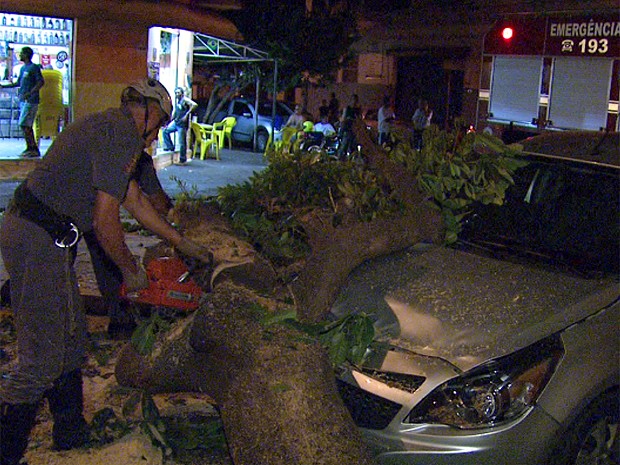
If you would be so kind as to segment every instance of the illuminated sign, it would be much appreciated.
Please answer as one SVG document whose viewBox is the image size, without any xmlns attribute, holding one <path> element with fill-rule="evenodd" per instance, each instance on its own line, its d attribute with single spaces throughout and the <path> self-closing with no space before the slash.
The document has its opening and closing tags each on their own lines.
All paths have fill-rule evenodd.
<svg viewBox="0 0 620 465">
<path fill-rule="evenodd" d="M 509 17 L 499 22 L 485 35 L 484 53 L 492 55 L 533 55 L 556 56 L 580 56 L 620 58 L 620 15 L 608 15 L 570 16 L 571 15 L 543 17 L 537 16 L 527 16 Z M 512 37 L 505 36 L 508 30 L 512 31 Z"/>
<path fill-rule="evenodd" d="M 619 56 L 620 49 L 619 45 L 620 39 L 620 21 L 611 21 L 607 18 L 579 18 L 568 21 L 555 19 L 549 21 L 548 35 L 546 49 L 547 54 L 553 55 L 576 56 L 596 56 L 615 57 Z"/>
</svg>

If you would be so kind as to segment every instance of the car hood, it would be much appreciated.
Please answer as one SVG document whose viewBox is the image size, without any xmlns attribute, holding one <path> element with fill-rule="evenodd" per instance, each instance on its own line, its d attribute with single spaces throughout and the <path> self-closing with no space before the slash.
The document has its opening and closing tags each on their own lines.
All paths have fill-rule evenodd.
<svg viewBox="0 0 620 465">
<path fill-rule="evenodd" d="M 364 312 L 373 318 L 380 341 L 388 342 L 387 346 L 423 356 L 439 357 L 463 372 L 488 360 L 505 355 L 565 328 L 611 304 L 619 297 L 618 280 L 608 278 L 588 279 L 549 268 L 497 259 L 448 247 L 420 245 L 402 252 L 366 262 L 352 273 L 331 311 L 337 318 L 353 312 Z"/>
</svg>

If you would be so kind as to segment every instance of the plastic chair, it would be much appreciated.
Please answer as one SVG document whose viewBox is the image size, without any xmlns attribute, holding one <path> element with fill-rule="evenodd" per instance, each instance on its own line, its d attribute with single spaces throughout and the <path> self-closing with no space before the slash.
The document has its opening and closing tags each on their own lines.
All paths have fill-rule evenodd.
<svg viewBox="0 0 620 465">
<path fill-rule="evenodd" d="M 293 138 L 299 131 L 298 129 L 290 127 L 284 127 L 281 131 L 281 140 L 275 142 L 276 149 L 282 147 L 286 153 L 291 151 L 291 145 Z"/>
<path fill-rule="evenodd" d="M 214 146 L 215 158 L 220 161 L 219 152 L 219 146 L 217 142 L 217 138 L 214 134 L 213 129 L 211 125 L 206 125 L 191 121 L 190 126 L 194 139 L 192 147 L 192 157 L 196 157 L 196 152 L 200 151 L 200 159 L 204 160 L 210 147 Z"/>
<path fill-rule="evenodd" d="M 232 149 L 232 130 L 236 124 L 236 118 L 232 116 L 224 118 L 221 122 L 213 124 L 213 131 L 217 138 L 218 142 L 219 148 L 224 148 L 224 143 L 226 138 L 228 138 L 229 149 Z"/>
<path fill-rule="evenodd" d="M 62 83 L 63 79 L 62 73 L 58 70 L 51 70 L 45 69 L 41 71 L 45 81 L 45 85 L 40 89 L 40 101 L 36 118 L 33 127 L 35 138 L 38 144 L 41 137 L 49 137 L 53 139 L 57 136 L 61 129 L 61 121 L 63 121 L 65 116 L 65 107 L 63 103 L 62 91 L 63 91 Z"/>
</svg>

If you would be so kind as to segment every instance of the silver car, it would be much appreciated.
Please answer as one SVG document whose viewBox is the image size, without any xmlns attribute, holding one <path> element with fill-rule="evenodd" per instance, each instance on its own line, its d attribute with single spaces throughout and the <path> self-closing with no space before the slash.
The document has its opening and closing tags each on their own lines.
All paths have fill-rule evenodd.
<svg viewBox="0 0 620 465">
<path fill-rule="evenodd" d="M 355 311 L 372 315 L 379 338 L 362 366 L 344 366 L 337 380 L 342 397 L 381 464 L 459 465 L 620 464 L 618 431 L 620 370 L 619 310 L 620 224 L 620 155 L 618 133 L 552 133 L 524 141 L 526 166 L 519 169 L 503 206 L 476 206 L 455 246 L 448 247 L 420 244 L 402 252 L 365 263 L 353 273 L 332 310 L 337 318 Z"/>
</svg>

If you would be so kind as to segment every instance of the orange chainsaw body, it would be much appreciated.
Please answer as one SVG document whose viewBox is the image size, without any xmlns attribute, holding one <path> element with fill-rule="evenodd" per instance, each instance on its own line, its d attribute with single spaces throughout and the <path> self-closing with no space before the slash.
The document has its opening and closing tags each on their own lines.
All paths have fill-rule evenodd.
<svg viewBox="0 0 620 465">
<path fill-rule="evenodd" d="M 203 295 L 203 291 L 190 276 L 180 283 L 180 278 L 190 271 L 181 259 L 173 257 L 160 257 L 152 260 L 146 265 L 146 270 L 149 281 L 149 287 L 130 294 L 126 292 L 124 284 L 121 288 L 121 297 L 127 298 L 134 302 L 151 305 L 167 307 L 187 311 L 192 311 L 198 308 L 200 299 Z"/>
</svg>

